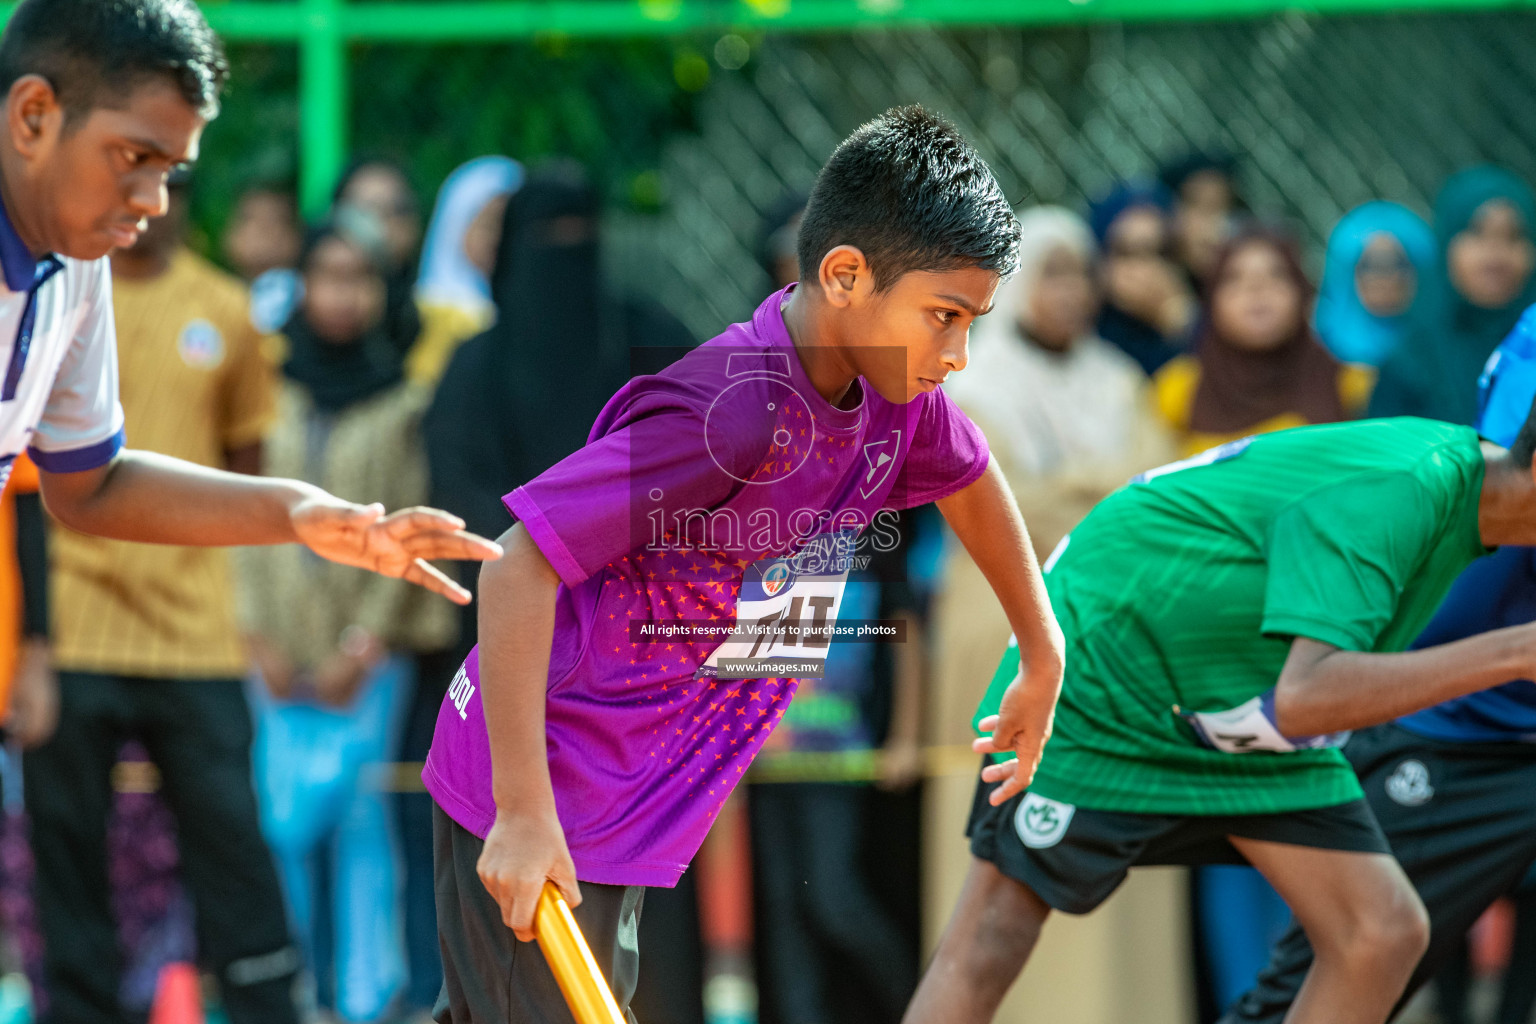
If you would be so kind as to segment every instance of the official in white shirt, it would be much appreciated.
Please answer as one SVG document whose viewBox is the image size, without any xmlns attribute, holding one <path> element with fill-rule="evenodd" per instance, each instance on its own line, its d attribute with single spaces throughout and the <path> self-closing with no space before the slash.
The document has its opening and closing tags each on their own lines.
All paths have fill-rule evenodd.
<svg viewBox="0 0 1536 1024">
<path fill-rule="evenodd" d="M 387 516 L 380 506 L 358 506 L 301 482 L 239 476 L 125 448 L 117 392 L 116 348 L 107 253 L 135 241 L 147 220 L 167 210 L 166 178 L 173 168 L 196 159 L 202 129 L 215 114 L 227 66 L 219 44 L 193 0 L 23 0 L 0 36 L 0 88 L 5 90 L 5 121 L 0 143 L 0 472 L 25 448 L 39 466 L 43 498 L 55 518 L 76 531 L 126 540 L 187 545 L 304 544 L 324 558 L 416 582 L 463 604 L 470 596 L 426 560 L 498 558 L 497 545 L 464 532 L 458 519 L 436 510 L 408 509 Z M 51 1011 L 45 1019 L 87 1024 L 125 1020 L 117 1001 L 118 953 L 113 942 L 81 924 L 111 911 L 100 878 L 42 905 Z M 220 979 L 225 1007 L 234 1024 L 296 1021 L 289 990 L 295 964 L 286 936 L 253 926 L 238 935 L 201 935 L 203 958 Z M 232 829 L 227 859 L 197 865 L 257 898 L 281 904 L 269 859 L 235 856 L 254 841 Z M 80 813 L 61 816 L 76 843 L 103 843 L 104 823 Z"/>
</svg>

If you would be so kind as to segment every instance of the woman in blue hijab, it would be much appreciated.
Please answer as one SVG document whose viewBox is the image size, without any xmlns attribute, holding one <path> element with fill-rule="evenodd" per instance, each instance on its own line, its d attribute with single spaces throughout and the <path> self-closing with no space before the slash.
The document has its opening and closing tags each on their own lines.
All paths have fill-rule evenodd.
<svg viewBox="0 0 1536 1024">
<path fill-rule="evenodd" d="M 1536 297 L 1536 244 L 1536 199 L 1527 183 L 1502 167 L 1478 166 L 1456 174 L 1445 184 L 1435 205 L 1435 234 L 1440 250 L 1432 290 L 1424 296 L 1426 310 L 1395 353 L 1386 360 L 1368 414 L 1373 416 L 1414 415 L 1471 425 L 1477 414 L 1477 383 L 1485 361 Z"/>
<path fill-rule="evenodd" d="M 1332 353 L 1342 361 L 1380 367 L 1399 346 L 1413 325 L 1415 314 L 1422 309 L 1422 298 L 1436 272 L 1436 247 L 1434 234 L 1422 218 L 1400 204 L 1373 200 L 1351 210 L 1338 223 L 1329 237 L 1324 270 L 1315 313 L 1317 333 Z"/>
<path fill-rule="evenodd" d="M 1095 332 L 1131 356 L 1149 376 L 1184 350 L 1185 337 L 1197 310 L 1195 298 L 1171 257 L 1173 244 L 1170 219 L 1171 197 L 1157 184 L 1131 183 L 1121 184 L 1089 207 L 1089 222 L 1102 256 L 1098 267 L 1102 301 Z"/>
</svg>

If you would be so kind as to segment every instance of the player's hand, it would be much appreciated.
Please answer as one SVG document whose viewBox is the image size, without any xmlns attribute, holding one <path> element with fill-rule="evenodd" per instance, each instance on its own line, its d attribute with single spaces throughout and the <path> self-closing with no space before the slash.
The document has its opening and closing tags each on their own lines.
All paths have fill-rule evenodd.
<svg viewBox="0 0 1536 1024">
<path fill-rule="evenodd" d="M 501 908 L 503 920 L 520 941 L 530 942 L 536 939 L 534 924 L 536 906 L 546 879 L 556 884 L 572 909 L 580 905 L 581 898 L 574 867 L 558 818 L 552 809 L 546 813 L 517 814 L 499 810 L 477 864 L 477 873 L 487 891 Z"/>
<path fill-rule="evenodd" d="M 383 505 L 360 506 L 328 495 L 306 499 L 295 506 L 289 516 L 299 541 L 324 558 L 337 563 L 359 567 L 421 585 L 463 606 L 471 602 L 471 593 L 428 562 L 433 559 L 490 561 L 501 557 L 502 549 L 495 543 L 465 531 L 463 520 L 436 509 L 416 507 L 385 515 Z"/>
<path fill-rule="evenodd" d="M 1016 756 L 1010 760 L 985 766 L 981 772 L 984 782 L 1001 782 L 988 798 L 993 807 L 1000 805 L 1026 789 L 1038 768 L 1045 744 L 1052 732 L 1054 717 L 1054 699 L 1046 703 L 1028 691 L 1023 671 L 1005 690 L 998 714 L 984 718 L 978 725 L 981 730 L 991 734 L 972 741 L 975 752 L 986 754 L 1013 752 Z M 1054 686 L 1048 689 L 1053 695 L 1058 689 Z"/>
<path fill-rule="evenodd" d="M 10 713 L 7 722 L 8 729 L 24 749 L 31 749 L 46 743 L 56 730 L 59 716 L 59 683 L 52 665 L 46 640 L 27 640 L 19 649 L 14 681 Z"/>
</svg>

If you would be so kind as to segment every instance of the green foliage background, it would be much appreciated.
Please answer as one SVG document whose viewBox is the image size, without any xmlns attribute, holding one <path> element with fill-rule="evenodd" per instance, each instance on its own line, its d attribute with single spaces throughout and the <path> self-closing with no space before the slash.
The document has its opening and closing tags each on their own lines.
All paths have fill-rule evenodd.
<svg viewBox="0 0 1536 1024">
<path fill-rule="evenodd" d="M 351 153 L 393 157 L 409 168 L 424 209 L 429 211 L 440 182 L 457 164 L 481 154 L 504 153 L 530 164 L 555 155 L 575 157 L 590 169 L 614 208 L 658 212 L 664 200 L 657 170 L 663 145 L 672 134 L 693 129 L 696 95 L 708 85 L 713 65 L 701 56 L 712 42 L 685 40 L 586 41 L 547 36 L 533 41 L 495 45 L 355 46 L 350 53 Z M 297 48 L 243 44 L 230 47 L 232 74 L 220 117 L 206 131 L 192 210 L 199 248 L 211 253 L 237 193 L 253 180 L 292 180 L 296 175 L 299 120 Z"/>
</svg>

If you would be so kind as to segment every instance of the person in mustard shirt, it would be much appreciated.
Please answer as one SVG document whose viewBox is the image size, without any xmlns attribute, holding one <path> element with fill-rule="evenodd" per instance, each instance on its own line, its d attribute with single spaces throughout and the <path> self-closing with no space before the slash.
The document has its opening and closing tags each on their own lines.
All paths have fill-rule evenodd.
<svg viewBox="0 0 1536 1024">
<path fill-rule="evenodd" d="M 119 972 L 107 866 L 106 825 L 112 802 L 110 774 L 125 738 L 139 738 L 162 772 L 162 793 L 176 817 L 186 883 L 196 906 L 199 946 L 219 978 L 224 1003 L 233 1021 L 292 1020 L 291 981 L 300 959 L 290 942 L 276 871 L 259 827 L 250 771 L 251 719 L 242 687 L 248 664 L 236 618 L 228 555 L 223 549 L 138 544 L 92 537 L 55 524 L 51 534 L 53 659 L 58 671 L 59 716 L 53 737 L 26 755 L 25 786 L 37 872 L 37 903 L 46 945 L 45 971 L 55 1011 L 67 1020 L 71 1007 L 116 1005 Z M 112 253 L 113 301 L 126 429 L 142 448 L 208 466 L 255 473 L 274 406 L 274 373 L 251 321 L 245 287 L 181 245 L 188 197 L 185 179 L 171 179 L 169 210 L 130 248 Z"/>
<path fill-rule="evenodd" d="M 1224 248 L 1214 268 L 1210 297 L 1200 320 L 1192 353 L 1172 359 L 1155 376 L 1156 405 L 1176 434 L 1181 454 L 1187 456 L 1244 436 L 1303 425 L 1351 420 L 1363 414 L 1375 377 L 1369 368 L 1339 362 L 1323 347 L 1310 326 L 1309 312 L 1314 291 L 1302 268 L 1293 242 L 1281 233 L 1258 225 L 1242 229 Z"/>
</svg>

